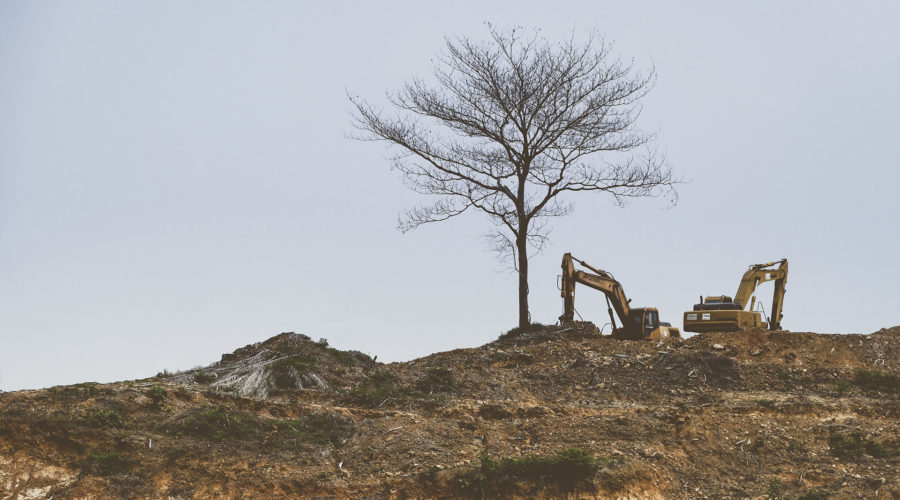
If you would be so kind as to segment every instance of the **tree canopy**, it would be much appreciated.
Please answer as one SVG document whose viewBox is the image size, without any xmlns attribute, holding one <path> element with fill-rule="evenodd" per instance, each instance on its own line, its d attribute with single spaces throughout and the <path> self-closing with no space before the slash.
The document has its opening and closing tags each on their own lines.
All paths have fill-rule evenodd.
<svg viewBox="0 0 900 500">
<path fill-rule="evenodd" d="M 556 44 L 541 36 L 540 31 L 489 26 L 490 38 L 482 42 L 465 37 L 447 38 L 433 66 L 433 83 L 417 77 L 386 97 L 394 111 L 388 114 L 359 97 L 352 97 L 354 122 L 361 139 L 385 141 L 400 147 L 390 159 L 409 188 L 433 199 L 402 214 L 399 227 L 404 232 L 427 223 L 443 221 L 473 209 L 485 213 L 495 226 L 489 237 L 494 250 L 510 256 L 519 277 L 519 326 L 530 324 L 527 299 L 528 246 L 539 251 L 547 241 L 550 227 L 546 219 L 570 214 L 574 206 L 566 195 L 586 191 L 605 192 L 621 205 L 631 198 L 671 194 L 673 203 L 677 200 L 673 186 L 678 182 L 663 157 L 649 147 L 639 153 L 638 149 L 652 144 L 655 134 L 639 131 L 634 124 L 641 110 L 639 103 L 654 85 L 655 71 L 642 72 L 612 56 L 612 46 L 593 31 L 582 41 L 573 36 Z"/>
</svg>

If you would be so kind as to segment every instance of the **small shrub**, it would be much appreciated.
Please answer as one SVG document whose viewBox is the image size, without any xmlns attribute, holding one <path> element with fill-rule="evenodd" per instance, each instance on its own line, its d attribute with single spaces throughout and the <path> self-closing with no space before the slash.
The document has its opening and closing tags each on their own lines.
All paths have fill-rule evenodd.
<svg viewBox="0 0 900 500">
<path fill-rule="evenodd" d="M 132 464 L 120 454 L 113 452 L 89 453 L 89 454 L 85 463 L 85 469 L 98 474 L 106 476 L 125 473 L 131 470 Z"/>
<path fill-rule="evenodd" d="M 348 420 L 332 414 L 312 414 L 293 420 L 275 422 L 279 432 L 306 442 L 318 444 L 331 444 L 335 446 L 341 445 L 352 434 L 352 422 Z"/>
<path fill-rule="evenodd" d="M 781 494 L 783 490 L 783 484 L 780 478 L 774 478 L 769 480 L 769 485 L 768 492 L 770 496 L 776 498 L 780 498 Z"/>
<path fill-rule="evenodd" d="M 167 395 L 167 391 L 162 387 L 158 386 L 154 386 L 147 390 L 146 396 L 155 404 L 160 404 L 165 400 Z"/>
<path fill-rule="evenodd" d="M 214 374 L 203 371 L 199 371 L 194 374 L 194 381 L 199 384 L 207 385 L 216 379 L 216 377 Z"/>
<path fill-rule="evenodd" d="M 900 392 L 900 376 L 872 370 L 858 369 L 854 373 L 854 380 L 855 384 L 864 389 L 884 393 L 896 393 Z"/>
<path fill-rule="evenodd" d="M 322 347 L 324 348 L 328 348 L 329 347 L 329 343 L 327 339 L 328 338 L 321 338 L 318 340 L 318 344 Z"/>
<path fill-rule="evenodd" d="M 178 433 L 211 440 L 221 441 L 226 439 L 237 440 L 245 440 L 256 436 L 260 428 L 257 420 L 245 414 L 229 410 L 221 406 L 215 406 L 189 416 L 172 430 Z"/>
<path fill-rule="evenodd" d="M 832 384 L 835 391 L 840 398 L 848 391 L 852 384 L 848 381 L 843 379 L 835 380 Z"/>
<path fill-rule="evenodd" d="M 96 428 L 122 428 L 124 425 L 124 417 L 118 412 L 114 410 L 108 410 L 100 408 L 96 408 L 87 411 L 81 419 L 81 422 L 85 425 Z"/>
<path fill-rule="evenodd" d="M 789 453 L 796 454 L 805 454 L 807 451 L 805 447 L 799 442 L 795 440 L 791 439 L 788 443 L 787 450 Z"/>
</svg>

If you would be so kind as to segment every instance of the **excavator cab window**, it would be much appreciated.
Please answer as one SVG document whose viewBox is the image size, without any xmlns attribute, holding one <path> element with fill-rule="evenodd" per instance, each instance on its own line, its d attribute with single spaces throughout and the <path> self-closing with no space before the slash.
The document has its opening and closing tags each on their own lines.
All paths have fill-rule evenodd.
<svg viewBox="0 0 900 500">
<path fill-rule="evenodd" d="M 644 309 L 632 309 L 630 316 L 631 316 L 631 320 L 634 324 L 635 331 L 639 331 L 643 328 L 644 320 Z"/>
<path fill-rule="evenodd" d="M 651 334 L 659 325 L 658 312 L 650 310 L 645 312 L 644 319 L 644 337 L 649 337 Z"/>
</svg>

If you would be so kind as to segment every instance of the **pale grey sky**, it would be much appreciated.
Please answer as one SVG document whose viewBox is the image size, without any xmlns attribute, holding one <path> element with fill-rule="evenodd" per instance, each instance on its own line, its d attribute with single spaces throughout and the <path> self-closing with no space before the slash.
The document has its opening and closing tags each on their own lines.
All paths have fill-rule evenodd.
<svg viewBox="0 0 900 500">
<path fill-rule="evenodd" d="M 623 210 L 601 195 L 576 197 L 576 214 L 555 222 L 551 246 L 531 260 L 532 319 L 552 324 L 562 309 L 555 279 L 565 250 L 616 275 L 635 305 L 655 305 L 675 325 L 700 294 L 732 294 L 746 265 L 787 257 L 791 263 L 783 326 L 793 331 L 866 332 L 900 323 L 898 199 L 900 106 L 900 4 L 893 2 L 591 2 L 360 2 L 356 3 L 176 1 L 0 2 L 0 390 L 13 390 L 79 382 L 132 379 L 213 362 L 220 354 L 284 331 L 297 331 L 391 361 L 485 343 L 516 324 L 516 278 L 482 244 L 488 221 L 476 214 L 402 235 L 395 229 L 397 213 L 419 201 L 390 170 L 382 144 L 351 141 L 346 90 L 375 102 L 413 76 L 426 76 L 445 35 L 486 36 L 484 21 L 539 27 L 550 39 L 596 27 L 640 68 L 655 65 L 659 81 L 644 103 L 642 128 L 659 131 L 657 144 L 688 183 L 680 187 L 680 205 L 667 211 L 663 200 L 639 200 Z M 582 317 L 603 324 L 607 312 L 601 295 L 583 290 L 575 300 Z"/>
</svg>

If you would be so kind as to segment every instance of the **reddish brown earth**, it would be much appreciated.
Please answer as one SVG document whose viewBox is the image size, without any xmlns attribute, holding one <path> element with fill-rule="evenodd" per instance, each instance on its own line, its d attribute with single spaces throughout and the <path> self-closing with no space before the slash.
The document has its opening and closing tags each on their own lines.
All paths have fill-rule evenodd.
<svg viewBox="0 0 900 500">
<path fill-rule="evenodd" d="M 299 334 L 283 334 L 223 356 L 221 361 L 205 369 L 110 384 L 86 384 L 0 394 L 0 498 L 590 498 L 900 498 L 900 326 L 867 335 L 830 335 L 789 332 L 714 333 L 663 341 L 619 341 L 597 336 L 591 329 L 548 328 L 506 337 L 485 346 L 439 353 L 408 362 L 380 364 L 360 353 L 339 351 Z M 539 473 L 487 476 L 480 459 L 549 458 L 568 448 L 579 448 L 596 459 L 583 477 L 566 484 Z"/>
</svg>

